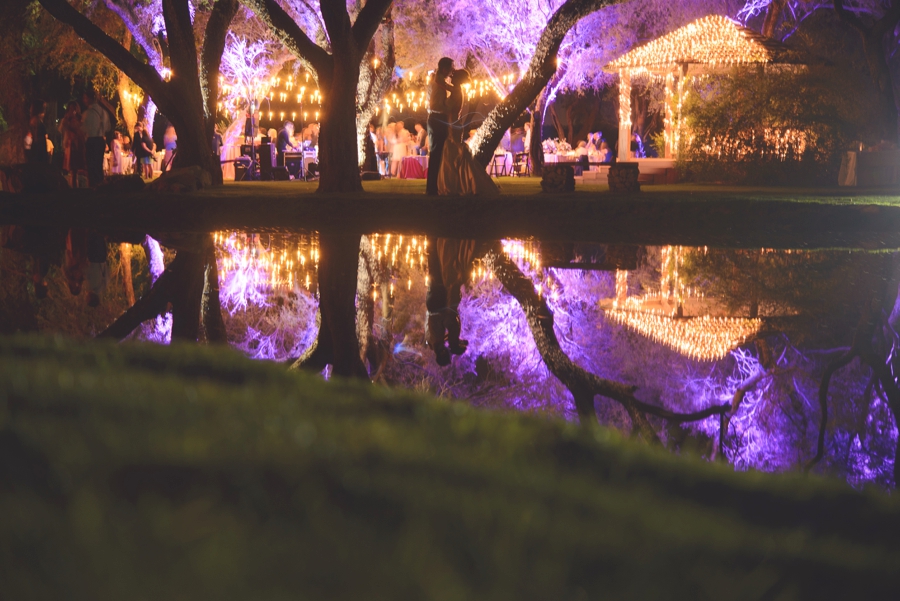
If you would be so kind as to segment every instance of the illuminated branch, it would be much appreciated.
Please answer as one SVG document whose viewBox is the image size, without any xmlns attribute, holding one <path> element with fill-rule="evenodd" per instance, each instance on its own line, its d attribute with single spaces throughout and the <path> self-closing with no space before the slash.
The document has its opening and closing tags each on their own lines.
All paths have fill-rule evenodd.
<svg viewBox="0 0 900 601">
<path fill-rule="evenodd" d="M 314 43 L 283 8 L 274 0 L 240 0 L 243 4 L 260 18 L 287 49 L 298 58 L 306 62 L 316 74 L 321 86 L 326 87 L 323 80 L 330 80 L 333 60 L 326 50 Z"/>
<path fill-rule="evenodd" d="M 357 48 L 366 48 L 377 30 L 383 18 L 392 4 L 392 0 L 368 0 L 359 12 L 355 22 L 352 27 L 352 32 Z"/>
<path fill-rule="evenodd" d="M 110 60 L 113 64 L 150 95 L 161 100 L 167 97 L 165 85 L 162 79 L 153 66 L 143 63 L 65 0 L 39 0 L 44 9 L 58 20 L 71 26 L 77 35 Z"/>
<path fill-rule="evenodd" d="M 106 6 L 121 18 L 128 30 L 145 53 L 151 66 L 159 72 L 163 67 L 163 58 L 158 41 L 151 30 L 151 19 L 145 14 L 140 14 L 135 10 L 147 11 L 158 9 L 159 5 L 128 2 L 127 0 L 104 0 Z"/>
<path fill-rule="evenodd" d="M 475 148 L 475 160 L 486 167 L 505 132 L 540 93 L 557 71 L 557 56 L 563 40 L 571 28 L 582 18 L 606 6 L 616 4 L 622 0 L 567 0 L 550 18 L 539 40 L 527 71 L 511 93 L 490 112 L 476 133 L 473 143 Z M 532 135 L 540 137 L 540 132 L 532 132 Z"/>
<path fill-rule="evenodd" d="M 485 258 L 486 266 L 504 287 L 522 306 L 538 351 L 551 373 L 561 381 L 572 393 L 580 419 L 584 422 L 596 420 L 593 400 L 596 395 L 604 396 L 620 403 L 630 415 L 636 428 L 648 442 L 658 442 L 658 438 L 652 427 L 646 419 L 645 414 L 651 415 L 679 423 L 701 420 L 711 416 L 727 414 L 731 408 L 731 403 L 716 405 L 691 413 L 679 413 L 638 400 L 634 395 L 636 387 L 599 377 L 574 364 L 561 348 L 554 329 L 552 312 L 544 299 L 536 293 L 531 279 L 525 276 L 514 262 L 503 252 L 492 249 Z"/>
<path fill-rule="evenodd" d="M 216 113 L 217 100 L 219 93 L 218 84 L 221 60 L 224 53 L 227 32 L 230 24 L 237 12 L 239 5 L 238 0 L 218 0 L 215 4 L 205 29 L 204 42 L 201 54 L 200 78 L 201 90 L 204 96 L 205 106 L 209 119 L 207 137 L 211 138 L 213 134 L 214 120 Z"/>
</svg>

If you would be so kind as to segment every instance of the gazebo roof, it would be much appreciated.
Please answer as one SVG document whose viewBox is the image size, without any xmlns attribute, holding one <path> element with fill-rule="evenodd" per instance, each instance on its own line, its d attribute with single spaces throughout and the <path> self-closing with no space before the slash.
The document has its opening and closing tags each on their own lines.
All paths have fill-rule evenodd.
<svg viewBox="0 0 900 601">
<path fill-rule="evenodd" d="M 723 16 L 711 15 L 699 19 L 672 32 L 635 48 L 606 66 L 605 71 L 616 72 L 623 70 L 644 70 L 659 73 L 669 72 L 679 66 L 695 64 L 711 67 L 721 67 L 745 64 L 788 63 L 802 63 L 791 49 L 781 43 L 761 35 Z"/>
</svg>

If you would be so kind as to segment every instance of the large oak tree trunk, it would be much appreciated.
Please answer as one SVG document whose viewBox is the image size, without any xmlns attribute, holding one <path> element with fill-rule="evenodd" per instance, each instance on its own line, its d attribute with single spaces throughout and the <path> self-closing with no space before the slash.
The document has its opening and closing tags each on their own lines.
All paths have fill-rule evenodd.
<svg viewBox="0 0 900 601">
<path fill-rule="evenodd" d="M 323 193 L 358 192 L 362 190 L 358 160 L 358 145 L 356 131 L 356 88 L 359 77 L 359 62 L 336 57 L 333 80 L 329 88 L 330 99 L 326 98 L 327 108 L 322 119 L 319 141 L 319 162 L 321 175 L 318 192 Z"/>
<path fill-rule="evenodd" d="M 308 65 L 316 74 L 320 89 L 326 90 L 324 98 L 327 107 L 323 117 L 319 136 L 320 180 L 318 192 L 325 193 L 358 192 L 362 190 L 358 161 L 357 122 L 356 110 L 360 65 L 373 37 L 391 5 L 392 0 L 367 0 L 364 5 L 359 1 L 355 7 L 356 20 L 351 24 L 346 2 L 323 1 L 319 3 L 323 23 L 329 38 L 331 54 L 313 41 L 276 0 L 240 0 L 266 24 L 291 53 Z"/>
<path fill-rule="evenodd" d="M 39 0 L 43 7 L 57 19 L 71 26 L 78 35 L 105 56 L 133 81 L 139 85 L 174 125 L 179 137 L 175 165 L 181 167 L 197 165 L 210 174 L 213 183 L 222 183 L 221 167 L 211 153 L 211 135 L 215 113 L 207 110 L 209 100 L 213 105 L 225 34 L 237 10 L 237 0 L 219 0 L 214 4 L 204 35 L 204 44 L 200 51 L 202 68 L 198 64 L 197 47 L 188 0 L 161 0 L 172 71 L 171 81 L 163 81 L 155 66 L 148 65 L 136 57 L 125 47 L 111 38 L 84 15 L 65 0 Z"/>
</svg>

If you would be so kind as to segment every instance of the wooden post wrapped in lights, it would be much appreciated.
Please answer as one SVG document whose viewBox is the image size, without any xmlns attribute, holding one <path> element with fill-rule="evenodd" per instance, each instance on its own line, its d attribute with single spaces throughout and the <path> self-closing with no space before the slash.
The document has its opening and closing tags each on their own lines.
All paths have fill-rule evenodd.
<svg viewBox="0 0 900 601">
<path fill-rule="evenodd" d="M 650 76 L 665 82 L 667 104 L 671 103 L 672 108 L 667 108 L 665 123 L 667 137 L 665 150 L 667 159 L 677 153 L 680 134 L 680 108 L 683 101 L 684 82 L 692 69 L 697 73 L 706 73 L 739 65 L 806 64 L 796 53 L 783 44 L 754 32 L 723 16 L 711 15 L 699 19 L 672 32 L 635 48 L 607 65 L 604 70 L 620 76 L 618 160 L 627 160 L 632 134 L 631 97 L 632 81 L 635 76 Z"/>
</svg>

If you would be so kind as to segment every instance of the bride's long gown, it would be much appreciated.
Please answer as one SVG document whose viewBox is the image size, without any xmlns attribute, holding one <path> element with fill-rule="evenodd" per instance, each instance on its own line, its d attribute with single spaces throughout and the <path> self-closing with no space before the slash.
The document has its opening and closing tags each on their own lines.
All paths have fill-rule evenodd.
<svg viewBox="0 0 900 601">
<path fill-rule="evenodd" d="M 499 195 L 499 189 L 483 167 L 475 161 L 467 145 L 460 143 L 455 136 L 449 136 L 445 142 L 438 179 L 438 195 L 460 196 L 465 195 L 492 196 Z"/>
</svg>

